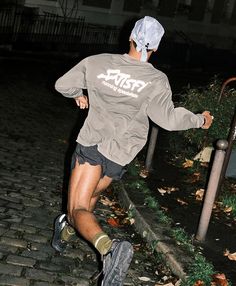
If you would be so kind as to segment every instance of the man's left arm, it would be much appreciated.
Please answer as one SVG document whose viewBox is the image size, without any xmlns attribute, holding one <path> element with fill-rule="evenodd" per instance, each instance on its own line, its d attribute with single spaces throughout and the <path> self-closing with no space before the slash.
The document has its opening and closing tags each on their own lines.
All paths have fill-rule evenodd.
<svg viewBox="0 0 236 286">
<path fill-rule="evenodd" d="M 195 114 L 188 110 L 182 107 L 175 108 L 172 99 L 172 93 L 170 89 L 167 84 L 161 84 L 158 89 L 160 89 L 158 93 L 149 103 L 147 109 L 147 113 L 151 120 L 161 127 L 167 130 L 171 131 L 186 130 L 192 128 L 201 128 L 208 129 L 212 123 L 212 117 L 209 111 L 205 111 L 200 114 Z"/>
</svg>

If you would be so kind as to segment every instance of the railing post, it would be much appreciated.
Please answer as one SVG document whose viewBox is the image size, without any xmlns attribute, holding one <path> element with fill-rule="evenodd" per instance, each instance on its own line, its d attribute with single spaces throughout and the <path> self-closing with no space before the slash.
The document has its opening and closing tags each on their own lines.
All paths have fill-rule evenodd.
<svg viewBox="0 0 236 286">
<path fill-rule="evenodd" d="M 227 140 L 218 140 L 216 144 L 217 149 L 215 155 L 211 172 L 206 192 L 204 200 L 203 207 L 201 214 L 198 228 L 197 233 L 195 238 L 200 241 L 201 241 L 205 240 L 205 238 L 208 228 L 209 223 L 216 194 L 220 177 L 221 172 L 225 156 L 225 150 L 227 149 L 228 145 L 228 144 Z"/>
<path fill-rule="evenodd" d="M 148 147 L 145 163 L 145 169 L 148 171 L 150 171 L 152 166 L 153 157 L 155 149 L 157 139 L 158 131 L 158 127 L 155 125 L 153 125 L 151 131 Z"/>
<path fill-rule="evenodd" d="M 218 195 L 224 180 L 231 154 L 233 146 L 233 141 L 235 140 L 236 136 L 236 108 L 235 110 L 234 117 L 232 122 L 228 138 L 228 147 L 226 151 L 224 162 L 223 164 L 221 173 L 218 186 L 217 195 Z"/>
</svg>

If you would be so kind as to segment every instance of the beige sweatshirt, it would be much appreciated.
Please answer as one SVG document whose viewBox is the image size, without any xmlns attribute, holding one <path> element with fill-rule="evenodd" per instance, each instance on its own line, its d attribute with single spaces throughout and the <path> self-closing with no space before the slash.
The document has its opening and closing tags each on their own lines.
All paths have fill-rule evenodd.
<svg viewBox="0 0 236 286">
<path fill-rule="evenodd" d="M 192 128 L 198 128 L 202 126 L 204 122 L 204 117 L 200 114 L 195 114 L 181 107 L 175 108 L 172 99 L 172 92 L 166 75 L 162 72 L 156 69 L 149 63 L 139 61 L 132 58 L 128 55 L 108 54 L 102 54 L 88 57 L 80 62 L 60 78 L 56 82 L 55 89 L 67 97 L 73 98 L 83 95 L 83 89 L 87 89 L 89 97 L 89 110 L 88 115 L 78 135 L 77 142 L 85 146 L 97 145 L 99 152 L 109 159 L 123 166 L 131 162 L 137 154 L 143 147 L 147 140 L 149 125 L 149 118 L 158 125 L 167 130 L 184 130 Z"/>
</svg>

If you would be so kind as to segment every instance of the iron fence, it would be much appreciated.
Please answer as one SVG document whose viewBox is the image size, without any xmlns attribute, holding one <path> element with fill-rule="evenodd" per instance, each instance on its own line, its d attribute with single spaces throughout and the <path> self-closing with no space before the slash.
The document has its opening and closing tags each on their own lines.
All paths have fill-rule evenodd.
<svg viewBox="0 0 236 286">
<path fill-rule="evenodd" d="M 31 48 L 58 49 L 66 50 L 77 49 L 81 46 L 91 49 L 99 46 L 99 48 L 117 45 L 119 36 L 119 30 L 117 27 L 103 26 L 97 26 L 86 23 L 84 17 L 74 18 L 66 18 L 52 14 L 38 15 L 25 13 L 16 9 L 0 9 L 0 45 L 10 45 L 17 48 L 18 47 L 26 46 Z"/>
</svg>

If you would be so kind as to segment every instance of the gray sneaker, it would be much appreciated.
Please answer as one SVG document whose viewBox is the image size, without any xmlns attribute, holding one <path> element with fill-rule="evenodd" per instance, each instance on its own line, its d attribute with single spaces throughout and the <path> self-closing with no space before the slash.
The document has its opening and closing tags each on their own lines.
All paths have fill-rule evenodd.
<svg viewBox="0 0 236 286">
<path fill-rule="evenodd" d="M 63 252 L 65 249 L 67 245 L 67 242 L 63 240 L 61 240 L 61 232 L 67 223 L 66 218 L 66 214 L 62 214 L 57 217 L 54 224 L 54 232 L 52 242 L 52 246 L 55 250 L 59 252 Z"/>
<path fill-rule="evenodd" d="M 111 249 L 103 258 L 103 278 L 101 286 L 122 286 L 124 282 L 127 272 L 133 256 L 133 248 L 131 244 L 127 241 L 125 241 L 113 240 Z"/>
</svg>

